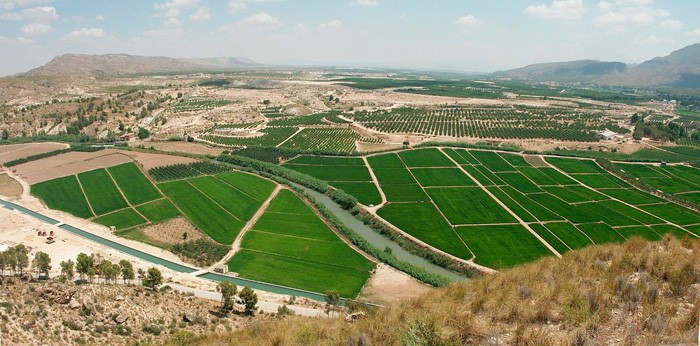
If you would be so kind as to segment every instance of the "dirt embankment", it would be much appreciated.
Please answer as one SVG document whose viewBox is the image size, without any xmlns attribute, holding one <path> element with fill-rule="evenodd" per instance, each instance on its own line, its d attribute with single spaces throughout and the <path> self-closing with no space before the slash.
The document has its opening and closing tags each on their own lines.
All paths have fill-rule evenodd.
<svg viewBox="0 0 700 346">
<path fill-rule="evenodd" d="M 23 192 L 23 188 L 21 184 L 16 180 L 11 177 L 5 173 L 0 173 L 0 195 L 7 197 L 17 197 L 21 196 Z"/>
</svg>

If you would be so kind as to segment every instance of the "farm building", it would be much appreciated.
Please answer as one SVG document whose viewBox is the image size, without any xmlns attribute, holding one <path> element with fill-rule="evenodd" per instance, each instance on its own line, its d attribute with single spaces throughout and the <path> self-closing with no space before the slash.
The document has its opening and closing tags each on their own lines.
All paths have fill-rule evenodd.
<svg viewBox="0 0 700 346">
<path fill-rule="evenodd" d="M 605 131 L 602 131 L 598 133 L 598 138 L 601 140 L 610 140 L 614 139 L 617 135 L 618 134 L 614 132 L 606 129 Z"/>
<path fill-rule="evenodd" d="M 132 132 L 128 133 L 127 133 L 120 136 L 119 139 L 122 141 L 126 141 L 126 142 L 134 140 L 136 138 L 136 134 Z"/>
</svg>

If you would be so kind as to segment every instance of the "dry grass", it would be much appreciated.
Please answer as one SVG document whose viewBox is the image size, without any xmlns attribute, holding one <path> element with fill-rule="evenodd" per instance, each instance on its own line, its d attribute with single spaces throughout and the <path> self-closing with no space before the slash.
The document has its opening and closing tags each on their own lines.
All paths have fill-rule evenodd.
<svg viewBox="0 0 700 346">
<path fill-rule="evenodd" d="M 383 345 L 504 344 L 529 345 L 648 344 L 692 343 L 697 337 L 697 324 L 700 308 L 698 277 L 700 270 L 700 241 L 668 237 L 659 242 L 650 242 L 640 239 L 633 239 L 624 244 L 599 246 L 569 253 L 560 260 L 550 258 L 464 283 L 457 283 L 422 296 L 369 313 L 367 317 L 353 324 L 347 323 L 341 318 L 317 319 L 294 317 L 256 323 L 250 327 L 231 333 L 210 335 L 198 341 L 203 345 L 303 345 L 314 344 Z"/>
</svg>

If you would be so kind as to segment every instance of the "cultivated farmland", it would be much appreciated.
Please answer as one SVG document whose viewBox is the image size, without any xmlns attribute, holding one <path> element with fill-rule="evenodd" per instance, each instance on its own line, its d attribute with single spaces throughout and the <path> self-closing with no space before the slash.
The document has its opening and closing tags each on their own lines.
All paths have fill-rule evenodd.
<svg viewBox="0 0 700 346">
<path fill-rule="evenodd" d="M 231 244 L 247 221 L 251 218 L 274 188 L 274 183 L 248 174 L 235 172 L 212 176 L 208 176 L 162 183 L 158 185 L 162 192 L 172 200 L 194 225 L 216 241 L 225 244 Z"/>
<path fill-rule="evenodd" d="M 362 287 L 369 277 L 374 264 L 348 246 L 315 214 L 313 210 L 291 191 L 282 189 L 265 212 L 243 239 L 240 250 L 229 262 L 230 270 L 238 273 L 241 277 L 268 282 L 316 292 L 324 292 L 331 289 L 336 290 L 344 297 L 354 298 L 358 295 Z"/>
<path fill-rule="evenodd" d="M 375 205 L 382 202 L 381 197 L 370 175 L 368 168 L 361 158 L 316 156 L 303 156 L 285 163 L 284 166 L 326 181 L 332 186 L 336 188 L 341 189 L 356 197 L 361 204 L 368 205 Z"/>
<path fill-rule="evenodd" d="M 608 128 L 618 132 L 629 132 L 612 121 L 606 120 L 598 113 L 589 113 L 571 109 L 557 108 L 545 109 L 497 106 L 499 107 L 455 107 L 430 109 L 404 108 L 385 110 L 356 112 L 349 116 L 367 128 L 387 133 L 406 134 L 419 134 L 437 136 L 515 139 L 549 138 L 572 141 L 595 141 L 595 131 Z"/>
<path fill-rule="evenodd" d="M 638 190 L 604 170 L 591 160 L 548 157 L 535 167 L 521 155 L 487 150 L 443 149 L 429 148 L 366 156 L 369 165 L 388 201 L 377 210 L 377 215 L 396 227 L 419 240 L 457 257 L 495 268 L 508 267 L 552 254 L 545 243 L 561 254 L 591 244 L 617 242 L 635 236 L 658 239 L 666 233 L 694 237 L 694 224 L 700 223 L 700 214 Z M 354 167 L 362 167 L 360 158 L 319 157 L 301 157 L 289 162 L 286 166 L 328 181 L 332 186 L 334 177 L 366 179 L 364 173 L 354 173 Z M 687 167 L 675 167 L 662 172 L 641 167 L 646 173 L 645 179 L 668 179 L 674 169 L 695 170 Z M 692 195 L 688 188 L 680 189 L 682 182 L 670 186 Z M 683 171 L 690 181 L 696 177 Z"/>
</svg>

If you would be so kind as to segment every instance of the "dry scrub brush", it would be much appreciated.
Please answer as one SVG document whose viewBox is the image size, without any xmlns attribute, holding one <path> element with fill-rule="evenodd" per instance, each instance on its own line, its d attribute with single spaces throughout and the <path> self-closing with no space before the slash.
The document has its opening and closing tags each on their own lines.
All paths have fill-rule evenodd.
<svg viewBox="0 0 700 346">
<path fill-rule="evenodd" d="M 646 344 L 675 343 L 692 343 L 697 337 L 697 324 L 700 308 L 698 277 L 700 273 L 700 240 L 678 239 L 668 236 L 658 243 L 634 238 L 623 244 L 596 246 L 569 253 L 561 259 L 549 258 L 491 275 L 435 290 L 418 299 L 413 299 L 368 313 L 367 317 L 353 324 L 347 323 L 341 318 L 307 318 L 295 316 L 255 323 L 249 327 L 232 333 L 204 336 L 198 343 L 205 345 L 307 345 L 311 344 L 386 345 L 516 344 L 523 345 Z"/>
</svg>

